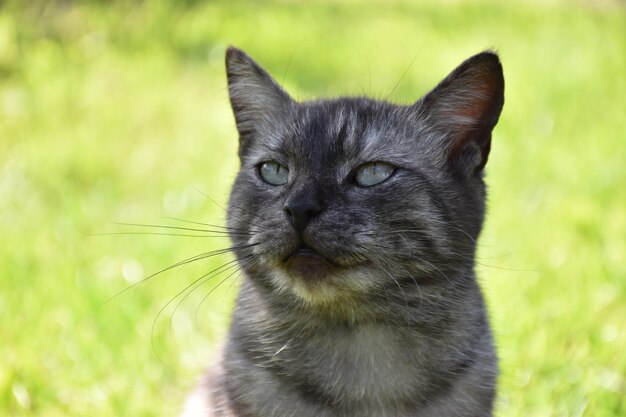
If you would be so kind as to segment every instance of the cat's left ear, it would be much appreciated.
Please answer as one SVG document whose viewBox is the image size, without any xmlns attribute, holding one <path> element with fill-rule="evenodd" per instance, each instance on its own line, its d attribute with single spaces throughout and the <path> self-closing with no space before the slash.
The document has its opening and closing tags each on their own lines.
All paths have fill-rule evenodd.
<svg viewBox="0 0 626 417">
<path fill-rule="evenodd" d="M 479 174 L 487 162 L 491 144 L 492 131 L 498 121 L 504 102 L 504 82 L 502 66 L 497 55 L 492 52 L 483 52 L 466 60 L 415 105 L 421 115 L 426 115 L 430 129 L 444 136 L 446 160 L 457 169 L 468 174 Z"/>
<path fill-rule="evenodd" d="M 250 137 L 258 133 L 276 126 L 292 106 L 294 102 L 289 96 L 276 82 L 273 78 L 250 57 L 240 49 L 228 47 L 225 59 L 229 93 L 231 105 L 234 113 L 242 144 Z"/>
</svg>

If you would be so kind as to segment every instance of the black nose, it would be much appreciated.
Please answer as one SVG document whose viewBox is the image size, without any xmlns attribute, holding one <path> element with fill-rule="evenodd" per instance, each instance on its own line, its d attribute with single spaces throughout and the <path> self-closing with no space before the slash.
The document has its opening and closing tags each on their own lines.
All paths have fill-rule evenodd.
<svg viewBox="0 0 626 417">
<path fill-rule="evenodd" d="M 301 195 L 296 198 L 291 199 L 285 204 L 284 209 L 286 213 L 296 230 L 303 231 L 307 224 L 323 210 L 321 203 L 314 197 L 310 195 Z"/>
</svg>

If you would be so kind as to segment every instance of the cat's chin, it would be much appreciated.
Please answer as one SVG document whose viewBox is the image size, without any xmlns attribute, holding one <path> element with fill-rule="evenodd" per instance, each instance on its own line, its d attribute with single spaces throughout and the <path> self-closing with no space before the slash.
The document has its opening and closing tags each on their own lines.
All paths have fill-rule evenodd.
<svg viewBox="0 0 626 417">
<path fill-rule="evenodd" d="M 275 263 L 273 270 L 270 275 L 276 287 L 282 291 L 287 291 L 308 304 L 323 307 L 328 307 L 330 303 L 357 299 L 368 293 L 380 278 L 366 264 L 350 265 L 343 265 L 335 263 L 320 255 L 310 254 L 293 256 L 277 265 Z"/>
</svg>

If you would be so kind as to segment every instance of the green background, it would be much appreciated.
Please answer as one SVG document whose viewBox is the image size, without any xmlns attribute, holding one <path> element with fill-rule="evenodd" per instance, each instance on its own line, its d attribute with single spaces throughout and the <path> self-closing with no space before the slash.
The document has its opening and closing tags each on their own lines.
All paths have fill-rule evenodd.
<svg viewBox="0 0 626 417">
<path fill-rule="evenodd" d="M 228 102 L 223 65 L 224 50 L 230 43 L 246 50 L 297 98 L 365 94 L 406 104 L 417 99 L 465 58 L 486 48 L 499 50 L 506 74 L 506 105 L 494 135 L 487 179 L 490 187 L 489 214 L 481 240 L 477 268 L 487 297 L 502 364 L 497 416 L 626 416 L 626 10 L 623 2 L 500 1 L 412 1 L 148 2 L 0 2 L 0 161 L 0 415 L 49 416 L 141 416 L 176 415 L 193 383 L 208 363 L 225 332 L 238 281 L 233 275 L 203 300 L 222 278 L 205 283 L 179 304 L 160 308 L 202 273 L 232 259 L 224 256 L 168 271 L 106 302 L 131 284 L 182 259 L 229 245 L 226 239 L 142 234 L 94 235 L 159 231 L 115 224 L 125 222 L 179 226 L 189 225 L 166 217 L 222 224 L 228 189 L 237 170 L 236 133 Z"/>
</svg>

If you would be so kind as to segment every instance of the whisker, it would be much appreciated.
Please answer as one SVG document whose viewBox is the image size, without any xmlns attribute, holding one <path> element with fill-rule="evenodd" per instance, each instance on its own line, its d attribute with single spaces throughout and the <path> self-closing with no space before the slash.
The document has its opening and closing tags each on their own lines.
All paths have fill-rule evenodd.
<svg viewBox="0 0 626 417">
<path fill-rule="evenodd" d="M 305 40 L 303 38 L 298 45 L 294 48 L 291 54 L 284 72 L 283 75 L 281 82 L 281 87 L 284 88 L 284 82 L 287 74 L 297 50 L 302 44 Z"/>
<path fill-rule="evenodd" d="M 183 297 L 179 301 L 175 307 L 173 311 L 172 315 L 175 314 L 178 309 L 182 303 L 187 298 L 198 288 L 203 285 L 207 282 L 212 278 L 221 274 L 235 267 L 237 267 L 240 261 L 252 258 L 255 254 L 250 254 L 244 256 L 239 259 L 235 259 L 230 261 L 218 268 L 204 275 L 193 281 L 190 285 L 185 288 L 185 291 L 193 285 L 193 288 Z"/>
<path fill-rule="evenodd" d="M 478 245 L 477 241 L 467 232 L 464 230 L 462 228 L 450 225 L 447 225 L 446 227 L 456 230 L 468 237 L 473 244 Z"/>
<path fill-rule="evenodd" d="M 183 260 L 160 270 L 137 282 L 132 284 L 123 290 L 119 292 L 104 302 L 103 305 L 110 302 L 123 294 L 133 288 L 143 284 L 147 281 L 165 272 L 184 265 L 197 261 L 209 258 L 218 255 L 240 249 L 246 249 L 258 245 L 258 243 L 253 243 L 245 245 L 228 247 L 228 248 L 205 252 L 201 254 Z"/>
<path fill-rule="evenodd" d="M 195 221 L 186 220 L 178 218 L 165 216 L 162 216 L 162 218 L 169 220 L 175 221 L 204 226 L 225 229 L 231 231 L 238 231 L 245 232 L 249 229 L 237 228 L 230 226 L 218 225 L 206 223 Z M 254 230 L 250 228 L 250 231 L 254 232 Z"/>
<path fill-rule="evenodd" d="M 477 242 L 468 232 L 461 228 L 453 225 L 448 222 L 443 221 L 435 218 L 430 218 L 428 221 L 429 224 L 436 224 L 448 229 L 458 231 L 465 235 L 472 243 L 477 244 Z M 406 228 L 402 229 L 386 229 L 395 232 L 424 232 L 424 229 L 414 228 Z M 364 230 L 364 232 L 377 232 L 379 230 L 371 229 L 369 230 Z M 355 232 L 358 233 L 359 231 Z"/>
<path fill-rule="evenodd" d="M 476 265 L 478 265 L 482 267 L 490 268 L 500 270 L 515 272 L 527 272 L 540 273 L 545 272 L 545 271 L 533 269 L 520 269 L 514 268 L 502 267 L 476 262 Z"/>
<path fill-rule="evenodd" d="M 396 83 L 390 92 L 385 99 L 385 101 L 388 101 L 391 96 L 395 91 L 400 84 L 401 82 L 410 70 L 418 57 L 420 54 L 427 39 L 427 37 L 426 37 L 420 46 L 417 52 L 410 63 L 407 68 Z"/>
<path fill-rule="evenodd" d="M 218 230 L 208 229 L 190 228 L 186 227 L 174 226 L 161 225 L 149 224 L 125 223 L 119 222 L 112 222 L 115 224 L 126 226 L 137 227 L 156 228 L 160 229 L 175 230 L 190 231 L 194 232 L 213 233 L 228 233 L 237 234 L 238 232 L 232 233 L 234 232 L 227 232 Z M 241 234 L 250 235 L 253 233 L 243 233 L 239 232 Z"/>
<path fill-rule="evenodd" d="M 161 308 L 157 314 L 152 324 L 151 337 L 153 338 L 157 320 L 167 307 L 173 303 L 177 299 L 186 292 L 187 293 L 177 304 L 170 316 L 169 325 L 171 333 L 172 331 L 172 319 L 177 310 L 182 303 L 199 285 L 195 285 L 202 280 L 201 284 L 205 282 L 205 278 L 208 279 L 219 274 L 232 267 L 237 262 L 236 258 L 204 274 L 189 284 L 182 290 L 180 291 L 166 303 Z"/>
<path fill-rule="evenodd" d="M 408 304 L 408 300 L 405 293 L 400 284 L 394 276 L 385 269 L 379 261 L 377 256 L 370 256 L 369 259 L 380 269 L 391 278 L 398 288 L 399 288 L 404 300 L 407 311 L 411 311 Z M 367 248 L 360 245 L 357 246 L 369 253 L 373 254 L 373 252 Z"/>
<path fill-rule="evenodd" d="M 198 316 L 200 308 L 209 296 L 221 285 L 227 280 L 233 276 L 234 274 L 239 272 L 243 269 L 257 260 L 262 255 L 260 254 L 254 255 L 244 263 L 242 264 L 225 278 L 221 281 L 208 292 L 203 298 L 196 309 L 195 316 L 195 322 L 198 323 Z"/>
<path fill-rule="evenodd" d="M 385 269 L 380 263 L 373 259 L 371 259 L 383 272 L 389 276 L 400 290 L 401 293 L 404 301 L 407 313 L 411 310 L 410 309 L 406 295 L 402 287 L 394 276 Z"/>
<path fill-rule="evenodd" d="M 418 297 L 421 303 L 423 296 L 421 288 L 417 281 L 411 272 L 407 270 L 403 265 L 398 264 L 395 266 L 398 266 L 404 270 L 408 275 L 415 285 L 416 288 L 418 292 Z M 420 270 L 425 271 L 418 265 L 416 265 Z"/>
<path fill-rule="evenodd" d="M 212 198 L 194 186 L 194 189 L 199 193 L 209 200 L 218 207 L 225 211 L 227 214 L 231 215 L 237 219 L 241 221 L 243 221 L 249 224 L 249 221 L 242 219 L 234 213 L 230 211 L 229 210 L 218 203 Z M 232 206 L 235 208 L 242 211 L 255 216 L 258 216 L 258 213 L 251 212 L 237 206 Z M 266 230 L 266 229 L 260 226 L 256 225 L 251 225 L 258 228 L 261 230 Z"/>
<path fill-rule="evenodd" d="M 441 271 L 437 266 L 430 262 L 424 259 L 420 259 L 421 262 L 424 262 L 430 266 L 434 269 L 444 278 L 449 282 L 447 283 L 453 284 L 453 283 L 448 276 Z"/>
<path fill-rule="evenodd" d="M 99 233 L 87 234 L 93 236 L 100 236 L 123 235 L 144 235 L 163 236 L 186 237 L 213 238 L 212 237 L 220 238 L 224 238 L 230 236 L 226 231 L 222 234 L 204 234 L 206 235 L 198 234 L 187 234 L 177 233 L 143 232 L 111 232 L 107 233 Z"/>
</svg>

